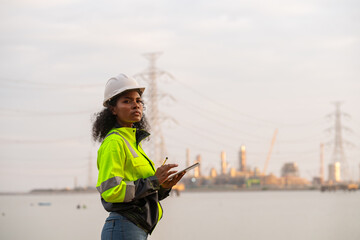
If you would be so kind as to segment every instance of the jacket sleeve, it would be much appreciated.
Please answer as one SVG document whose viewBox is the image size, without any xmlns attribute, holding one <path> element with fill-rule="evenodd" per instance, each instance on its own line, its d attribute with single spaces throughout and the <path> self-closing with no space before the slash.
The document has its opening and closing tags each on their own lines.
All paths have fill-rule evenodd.
<svg viewBox="0 0 360 240">
<path fill-rule="evenodd" d="M 105 147 L 101 149 L 98 154 L 98 167 L 99 173 L 98 177 L 97 188 L 104 200 L 111 203 L 128 202 L 145 197 L 150 194 L 151 194 L 160 189 L 159 181 L 156 176 L 151 176 L 147 178 L 141 178 L 134 181 L 124 181 L 125 171 L 125 162 L 126 156 L 122 145 L 118 141 L 110 140 Z"/>
<path fill-rule="evenodd" d="M 160 186 L 160 189 L 158 191 L 158 197 L 159 201 L 164 199 L 169 196 L 171 189 L 170 187 L 170 189 L 166 189 Z"/>
</svg>

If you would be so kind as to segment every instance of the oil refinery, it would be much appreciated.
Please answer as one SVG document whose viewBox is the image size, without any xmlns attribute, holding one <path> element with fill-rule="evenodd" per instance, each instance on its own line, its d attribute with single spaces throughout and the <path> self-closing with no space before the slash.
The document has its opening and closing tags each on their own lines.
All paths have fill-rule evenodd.
<svg viewBox="0 0 360 240">
<path fill-rule="evenodd" d="M 202 174 L 201 164 L 202 160 L 201 156 L 197 155 L 195 162 L 199 162 L 200 166 L 192 172 L 187 173 L 182 182 L 181 188 L 189 190 L 313 190 L 317 189 L 322 191 L 341 190 L 354 190 L 358 189 L 358 183 L 341 180 L 341 172 L 340 163 L 330 164 L 329 169 L 328 180 L 324 180 L 324 175 L 309 180 L 300 176 L 299 165 L 295 162 L 285 162 L 280 170 L 280 176 L 270 173 L 269 175 L 266 171 L 271 155 L 271 148 L 267 158 L 262 172 L 258 166 L 252 169 L 247 166 L 246 149 L 246 145 L 241 145 L 238 156 L 238 168 L 229 168 L 225 151 L 220 153 L 219 163 L 220 171 L 217 171 L 215 167 L 212 167 L 208 175 Z M 189 152 L 187 148 L 187 165 L 190 165 Z M 322 163 L 320 172 L 323 172 L 324 167 Z M 273 142 L 276 140 L 273 137 Z M 323 164 L 323 159 L 320 160 Z"/>
</svg>

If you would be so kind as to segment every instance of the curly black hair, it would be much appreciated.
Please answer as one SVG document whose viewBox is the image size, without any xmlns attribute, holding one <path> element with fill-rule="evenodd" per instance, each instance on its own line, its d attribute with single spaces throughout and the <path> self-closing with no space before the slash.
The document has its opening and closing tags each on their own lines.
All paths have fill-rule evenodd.
<svg viewBox="0 0 360 240">
<path fill-rule="evenodd" d="M 103 110 L 99 112 L 94 114 L 95 119 L 93 123 L 92 130 L 92 136 L 94 141 L 97 142 L 95 141 L 101 142 L 106 136 L 111 129 L 117 124 L 116 117 L 112 112 L 111 113 L 110 106 L 116 106 L 117 99 L 123 94 L 119 94 L 111 99 L 108 103 L 108 107 L 104 108 Z M 133 127 L 137 129 L 141 129 L 149 132 L 150 128 L 150 127 L 144 114 L 143 115 L 140 121 L 133 124 Z"/>
</svg>

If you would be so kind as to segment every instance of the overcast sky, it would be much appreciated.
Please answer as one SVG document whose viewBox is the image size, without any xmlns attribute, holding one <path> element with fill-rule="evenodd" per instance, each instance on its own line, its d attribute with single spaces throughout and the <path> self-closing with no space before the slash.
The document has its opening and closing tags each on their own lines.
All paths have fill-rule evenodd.
<svg viewBox="0 0 360 240">
<path fill-rule="evenodd" d="M 98 146 L 90 140 L 91 114 L 101 110 L 104 86 L 109 78 L 120 73 L 135 75 L 145 70 L 149 63 L 141 54 L 151 52 L 163 52 L 157 63 L 157 67 L 172 74 L 175 78 L 159 80 L 159 90 L 173 97 L 175 101 L 168 97 L 161 100 L 159 109 L 166 120 L 162 126 L 170 161 L 184 165 L 186 148 L 190 149 L 192 161 L 199 153 L 203 158 L 202 173 L 208 175 L 211 167 L 220 168 L 220 151 L 226 151 L 229 165 L 238 169 L 238 153 L 241 143 L 246 145 L 248 166 L 263 169 L 274 131 L 279 130 L 267 171 L 279 176 L 281 167 L 286 162 L 297 162 L 301 176 L 308 178 L 318 175 L 320 164 L 320 143 L 326 143 L 325 164 L 331 163 L 334 135 L 334 121 L 329 115 L 335 112 L 334 101 L 343 101 L 341 109 L 352 117 L 342 118 L 342 124 L 353 131 L 343 131 L 343 138 L 352 143 L 344 146 L 353 179 L 359 179 L 360 149 L 360 60 L 360 1 L 305 1 L 301 0 L 259 1 L 78 1 L 22 1 L 1 1 L 0 16 L 0 191 L 27 191 L 34 188 L 53 188 L 74 187 L 74 178 L 81 187 L 88 183 L 88 161 L 92 161 L 92 183 L 96 182 L 96 153 Z M 169 120 L 176 119 L 177 125 Z"/>
</svg>

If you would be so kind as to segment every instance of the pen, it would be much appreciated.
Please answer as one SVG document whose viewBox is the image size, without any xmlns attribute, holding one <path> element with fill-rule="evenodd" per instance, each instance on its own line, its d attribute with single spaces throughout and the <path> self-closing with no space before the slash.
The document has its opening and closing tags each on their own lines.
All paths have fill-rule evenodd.
<svg viewBox="0 0 360 240">
<path fill-rule="evenodd" d="M 162 164 L 162 166 L 165 164 L 168 158 L 167 156 Z"/>
</svg>

